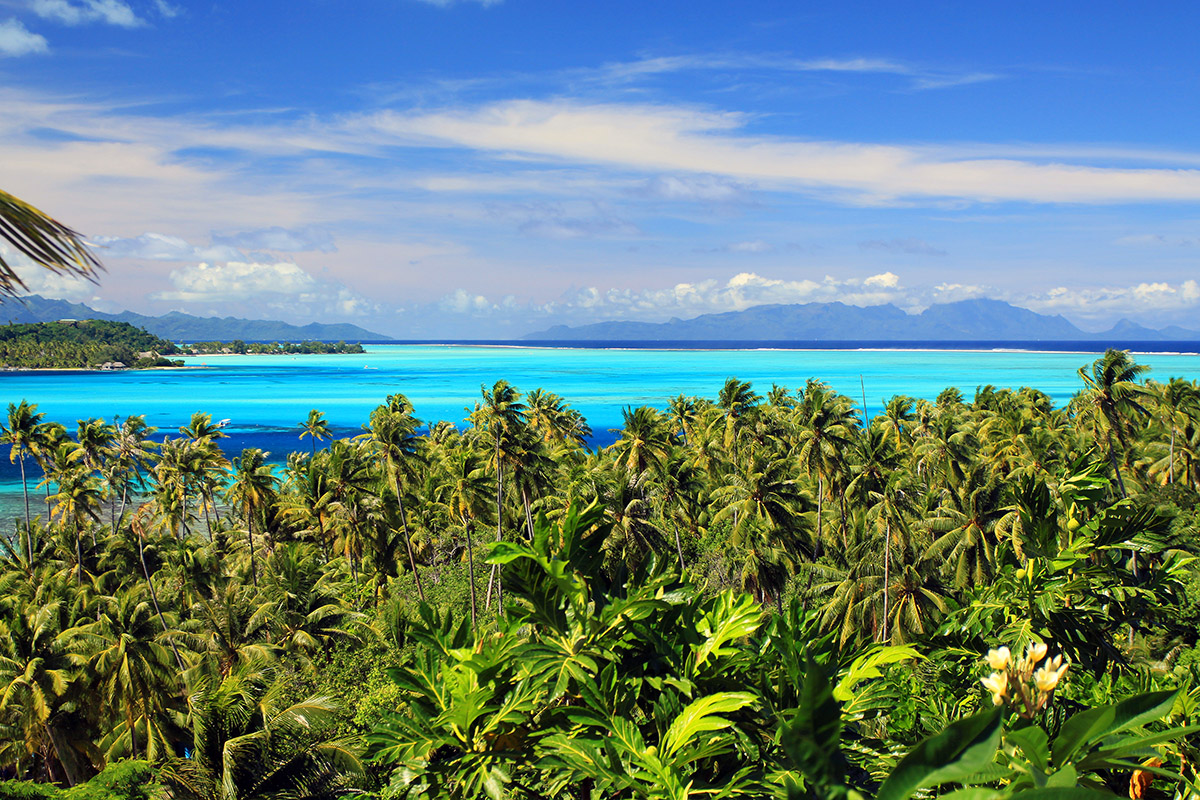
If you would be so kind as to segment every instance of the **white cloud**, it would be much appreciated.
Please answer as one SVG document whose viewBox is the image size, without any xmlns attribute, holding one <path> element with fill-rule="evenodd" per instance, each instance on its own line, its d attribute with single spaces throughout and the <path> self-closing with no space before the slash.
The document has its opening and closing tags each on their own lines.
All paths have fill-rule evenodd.
<svg viewBox="0 0 1200 800">
<path fill-rule="evenodd" d="M 318 289 L 318 280 L 295 264 L 286 262 L 266 264 L 231 261 L 223 264 L 208 263 L 204 262 L 172 271 L 169 277 L 176 290 L 155 294 L 154 299 L 168 301 L 200 301 L 241 300 L 270 295 L 300 296 Z"/>
<path fill-rule="evenodd" d="M 1194 201 L 1200 198 L 1200 170 L 1111 167 L 990 157 L 959 158 L 943 148 L 902 146 L 738 135 L 747 120 L 742 114 L 663 105 L 594 104 L 570 101 L 513 100 L 475 108 L 412 113 L 380 112 L 347 122 L 346 133 L 382 145 L 410 144 L 454 146 L 501 154 L 515 153 L 556 161 L 612 165 L 659 174 L 716 174 L 730 179 L 865 204 L 894 203 L 901 200 L 962 200 L 987 203 L 1004 201 L 1093 204 L 1159 201 Z"/>
<path fill-rule="evenodd" d="M 0 56 L 13 57 L 31 54 L 48 52 L 49 48 L 47 41 L 43 36 L 29 31 L 17 18 L 12 18 L 0 24 Z"/>
<path fill-rule="evenodd" d="M 1015 298 L 1014 302 L 1040 312 L 1061 313 L 1083 319 L 1112 321 L 1114 317 L 1174 312 L 1195 309 L 1200 305 L 1200 284 L 1195 280 L 1187 280 L 1175 285 L 1160 281 L 1146 282 L 1124 287 L 1117 286 L 1082 288 L 1056 287 L 1042 294 Z"/>
<path fill-rule="evenodd" d="M 165 18 L 173 18 L 182 14 L 182 8 L 171 4 L 165 0 L 154 0 L 155 7 L 159 14 Z"/>
<path fill-rule="evenodd" d="M 749 187 L 721 176 L 699 174 L 701 175 L 664 175 L 649 179 L 640 186 L 636 193 L 655 199 L 726 203 L 743 201 L 747 194 Z"/>
<path fill-rule="evenodd" d="M 131 7 L 120 0 L 80 0 L 76 2 L 69 0 L 31 0 L 30 7 L 33 12 L 42 18 L 68 25 L 76 25 L 97 22 L 130 28 L 143 26 L 146 22 L 138 17 Z"/>
<path fill-rule="evenodd" d="M 289 262 L 265 263 L 231 261 L 226 263 L 200 263 L 173 270 L 168 277 L 174 289 L 150 294 L 150 299 L 160 302 L 186 304 L 195 314 L 208 310 L 259 318 L 269 314 L 307 321 L 332 317 L 359 317 L 379 313 L 379 306 L 340 283 L 319 279 L 297 265 Z"/>
<path fill-rule="evenodd" d="M 191 261 L 195 260 L 218 261 L 234 261 L 244 258 L 244 253 L 234 247 L 223 245 L 204 247 L 193 245 L 182 238 L 156 233 L 149 232 L 133 238 L 108 237 L 102 236 L 92 237 L 91 241 L 97 246 L 98 255 L 102 258 L 125 258 L 162 261 Z"/>
<path fill-rule="evenodd" d="M 227 234 L 214 234 L 212 238 L 214 245 L 221 245 L 248 250 L 262 250 L 280 252 L 319 252 L 328 253 L 337 251 L 333 238 L 327 231 L 316 229 L 290 229 L 274 226 L 273 227 Z"/>
</svg>

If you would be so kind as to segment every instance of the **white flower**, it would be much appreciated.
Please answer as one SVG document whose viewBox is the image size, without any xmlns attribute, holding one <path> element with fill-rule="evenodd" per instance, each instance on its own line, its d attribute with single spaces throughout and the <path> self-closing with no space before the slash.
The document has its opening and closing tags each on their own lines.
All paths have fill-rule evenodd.
<svg viewBox="0 0 1200 800">
<path fill-rule="evenodd" d="M 991 694 L 994 704 L 998 705 L 1002 703 L 1007 693 L 1008 676 L 1007 672 L 994 672 L 989 676 L 980 680 L 983 685 Z"/>
<path fill-rule="evenodd" d="M 1011 659 L 1011 653 L 1008 647 L 1003 646 L 997 649 L 990 649 L 986 657 L 987 663 L 993 670 L 1006 670 L 1010 663 Z"/>
<path fill-rule="evenodd" d="M 1049 647 L 1044 643 L 1036 643 L 1030 645 L 1022 665 L 1024 671 L 1032 670 L 1035 665 L 1045 657 Z"/>
<path fill-rule="evenodd" d="M 1053 691 L 1069 667 L 1069 662 L 1064 663 L 1062 655 L 1046 660 L 1045 665 L 1034 673 L 1033 678 L 1038 689 L 1043 692 Z"/>
</svg>

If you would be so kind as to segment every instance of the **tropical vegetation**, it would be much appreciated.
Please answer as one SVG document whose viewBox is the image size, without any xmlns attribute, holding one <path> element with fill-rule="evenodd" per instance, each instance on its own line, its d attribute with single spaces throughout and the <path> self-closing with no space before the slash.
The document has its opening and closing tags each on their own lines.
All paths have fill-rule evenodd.
<svg viewBox="0 0 1200 800">
<path fill-rule="evenodd" d="M 0 433 L 26 489 L 20 515 L 0 554 L 0 766 L 5 796 L 149 792 L 179 798 L 493 797 L 634 798 L 769 797 L 902 800 L 939 794 L 982 800 L 1023 792 L 1053 798 L 1195 796 L 1200 725 L 1200 386 L 1189 380 L 1150 381 L 1128 352 L 1111 351 L 1080 369 L 1080 392 L 1061 408 L 1036 389 L 945 390 L 934 402 L 898 396 L 873 416 L 816 379 L 795 391 L 730 379 L 710 398 L 677 396 L 664 408 L 628 408 L 610 446 L 594 448 L 587 422 L 558 395 L 499 382 L 484 388 L 464 424 L 422 420 L 404 395 L 384 397 L 356 437 L 336 438 L 319 409 L 297 424 L 297 451 L 280 460 L 252 447 L 227 456 L 225 430 L 200 411 L 176 431 L 157 432 L 141 417 L 56 424 L 27 402 L 11 403 Z"/>
</svg>

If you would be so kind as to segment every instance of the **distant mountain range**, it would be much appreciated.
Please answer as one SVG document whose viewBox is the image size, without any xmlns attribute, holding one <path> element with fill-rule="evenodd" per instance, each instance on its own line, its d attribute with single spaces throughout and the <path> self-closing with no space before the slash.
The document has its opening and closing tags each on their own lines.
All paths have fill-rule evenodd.
<svg viewBox="0 0 1200 800">
<path fill-rule="evenodd" d="M 675 319 L 662 323 L 611 321 L 571 327 L 562 325 L 525 335 L 523 340 L 596 341 L 1065 341 L 1090 341 L 1108 339 L 1120 341 L 1200 341 L 1200 332 L 1173 326 L 1156 331 L 1123 319 L 1108 331 L 1097 333 L 1083 331 L 1060 315 L 1047 316 L 997 300 L 979 299 L 932 305 L 920 314 L 909 314 L 892 304 L 864 307 L 847 305 L 839 302 L 757 306 L 742 311 L 706 314 L 687 320 Z"/>
<path fill-rule="evenodd" d="M 86 305 L 32 295 L 18 300 L 5 300 L 0 306 L 0 323 L 50 322 L 65 319 L 99 319 L 130 323 L 160 337 L 177 342 L 216 341 L 298 341 L 315 340 L 356 342 L 378 340 L 387 340 L 391 338 L 351 324 L 326 324 L 316 323 L 300 326 L 272 320 L 250 320 L 232 317 L 201 317 L 179 312 L 170 312 L 161 316 L 148 316 L 126 311 L 116 314 L 100 312 Z"/>
</svg>

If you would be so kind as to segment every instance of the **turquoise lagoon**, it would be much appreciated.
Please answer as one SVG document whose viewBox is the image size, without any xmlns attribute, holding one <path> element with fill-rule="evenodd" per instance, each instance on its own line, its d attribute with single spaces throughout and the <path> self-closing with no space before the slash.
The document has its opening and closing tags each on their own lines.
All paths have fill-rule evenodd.
<svg viewBox="0 0 1200 800">
<path fill-rule="evenodd" d="M 969 400 L 978 386 L 1036 387 L 1062 405 L 1080 386 L 1077 369 L 1097 358 L 1097 353 L 996 350 L 697 350 L 411 345 L 370 345 L 364 355 L 194 357 L 181 369 L 114 372 L 0 372 L 0 404 L 27 399 L 53 420 L 74 428 L 77 419 L 142 414 L 164 434 L 171 434 L 196 411 L 210 412 L 214 420 L 230 419 L 228 449 L 259 445 L 280 458 L 289 450 L 309 447 L 297 439 L 297 426 L 314 407 L 323 411 L 340 436 L 359 432 L 371 409 L 393 392 L 408 395 L 422 421 L 448 420 L 461 425 L 484 387 L 503 377 L 524 392 L 540 387 L 559 394 L 587 417 L 597 446 L 611 442 L 625 406 L 663 406 L 677 394 L 714 397 L 728 376 L 750 381 L 764 395 L 774 383 L 800 390 L 808 378 L 817 378 L 859 402 L 864 386 L 869 414 L 879 414 L 887 398 L 899 394 L 931 399 L 948 386 L 958 387 Z M 1152 366 L 1151 378 L 1200 378 L 1200 354 L 1152 354 L 1136 355 L 1138 361 Z M 0 458 L 0 493 L 12 496 L 16 470 Z"/>
</svg>

